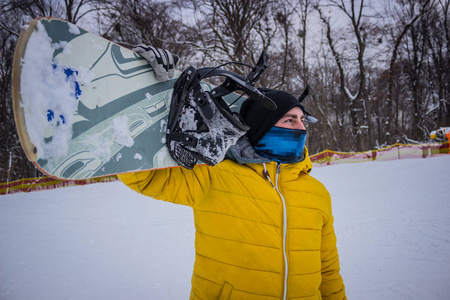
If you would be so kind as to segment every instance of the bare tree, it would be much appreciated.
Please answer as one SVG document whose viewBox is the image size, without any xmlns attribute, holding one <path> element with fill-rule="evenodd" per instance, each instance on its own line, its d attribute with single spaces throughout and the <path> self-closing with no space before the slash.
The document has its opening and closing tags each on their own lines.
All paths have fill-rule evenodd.
<svg viewBox="0 0 450 300">
<path fill-rule="evenodd" d="M 57 17 L 76 24 L 87 15 L 95 11 L 93 4 L 97 2 L 97 0 L 34 0 L 9 0 L 2 4 L 2 8 L 5 13 L 7 13 L 15 11 L 25 17 L 33 19 L 40 17 Z"/>
<path fill-rule="evenodd" d="M 430 22 L 428 14 L 427 14 L 410 27 L 410 29 L 407 33 L 406 38 L 403 44 L 404 47 L 400 57 L 402 61 L 403 69 L 407 82 L 405 91 L 408 100 L 406 108 L 407 112 L 402 114 L 402 125 L 403 129 L 400 134 L 404 139 L 407 135 L 412 140 L 416 141 L 429 134 L 423 125 L 425 121 L 426 113 L 428 109 L 430 98 L 432 91 L 427 87 L 429 86 L 426 74 L 427 68 L 429 61 L 429 48 Z M 418 1 L 410 0 L 406 8 L 406 12 L 409 17 L 413 16 L 421 5 Z"/>
<path fill-rule="evenodd" d="M 429 70 L 432 87 L 436 91 L 433 95 L 433 106 L 429 109 L 428 113 L 433 116 L 434 127 L 445 126 L 450 126 L 450 85 L 448 84 L 450 81 L 450 31 L 450 2 L 440 0 L 439 2 L 433 1 L 434 5 L 430 5 L 430 23 L 429 21 L 430 32 L 428 40 L 429 44 L 431 60 Z"/>
<path fill-rule="evenodd" d="M 190 20 L 185 20 L 185 25 L 190 27 L 192 31 L 197 34 L 197 38 L 192 42 L 187 45 L 192 48 L 203 53 L 204 57 L 204 63 L 211 62 L 236 61 L 242 62 L 254 65 L 262 49 L 268 49 L 271 45 L 271 40 L 276 32 L 275 27 L 276 25 L 271 16 L 272 6 L 275 2 L 272 0 L 256 1 L 258 0 L 190 0 L 184 6 L 192 12 Z M 235 66 L 235 71 L 244 72 L 241 68 Z"/>
<path fill-rule="evenodd" d="M 386 15 L 391 15 L 393 19 L 390 27 L 389 25 L 389 30 L 393 31 L 391 34 L 393 38 L 391 46 L 392 48 L 389 62 L 389 66 L 387 86 L 386 109 L 386 140 L 389 144 L 393 143 L 393 134 L 397 135 L 396 128 L 392 126 L 398 123 L 394 121 L 398 119 L 399 108 L 397 107 L 394 114 L 393 105 L 394 92 L 393 90 L 395 85 L 394 82 L 398 68 L 397 59 L 403 39 L 414 24 L 425 12 L 425 8 L 429 5 L 430 0 L 425 1 L 420 10 L 416 12 L 413 10 L 413 15 L 402 13 L 410 4 L 402 0 L 397 0 L 395 4 L 398 4 L 394 7 L 388 7 L 391 11 L 386 13 Z"/>
<path fill-rule="evenodd" d="M 376 37 L 379 30 L 373 22 L 372 17 L 365 12 L 368 10 L 364 0 L 359 1 L 359 5 L 353 0 L 346 1 L 342 0 L 329 0 L 322 6 L 316 6 L 321 19 L 327 30 L 327 38 L 330 49 L 336 61 L 340 76 L 340 88 L 342 96 L 350 103 L 350 119 L 351 117 L 353 135 L 358 149 L 362 149 L 366 147 L 363 143 L 367 142 L 367 147 L 373 148 L 375 144 L 375 140 L 373 136 L 373 122 L 372 101 L 369 89 L 368 65 L 369 61 L 366 51 L 370 43 L 376 44 L 378 40 Z M 331 18 L 323 12 L 323 7 L 334 9 L 335 12 L 340 13 L 347 17 L 349 24 L 349 30 L 351 34 L 346 40 L 344 44 L 355 47 L 346 50 L 351 52 L 346 54 L 343 50 L 339 50 L 338 42 L 335 37 L 337 31 L 332 31 Z M 354 61 L 358 71 L 355 75 L 351 70 L 346 69 L 345 64 Z M 351 92 L 352 85 L 349 83 L 355 82 L 356 92 Z"/>
<path fill-rule="evenodd" d="M 356 144 L 356 149 L 360 150 L 363 148 L 363 144 L 360 127 L 360 123 L 357 112 L 361 110 L 357 105 L 357 97 L 351 94 L 347 85 L 348 80 L 346 74 L 344 70 L 344 64 L 343 60 L 342 55 L 338 52 L 336 42 L 332 35 L 330 19 L 324 15 L 319 7 L 316 7 L 320 14 L 320 18 L 326 27 L 326 35 L 329 47 L 334 58 L 338 69 L 339 74 L 340 88 L 340 98 L 343 99 L 345 98 L 348 102 L 350 107 L 350 116 L 352 127 L 352 132 L 353 138 Z"/>
<path fill-rule="evenodd" d="M 177 46 L 176 41 L 179 40 L 182 33 L 181 24 L 174 17 L 177 7 L 168 2 L 160 2 L 129 0 L 112 1 L 102 1 L 98 3 L 98 22 L 100 26 L 99 30 L 101 35 L 124 45 L 133 46 L 141 43 L 150 44 L 156 47 L 163 47 L 181 55 L 183 51 L 183 45 Z"/>
<path fill-rule="evenodd" d="M 297 38 L 299 45 L 301 56 L 301 60 L 297 59 L 298 55 L 293 54 L 295 53 L 290 53 L 290 56 L 298 73 L 305 85 L 309 83 L 309 76 L 310 78 L 309 69 L 309 65 L 307 61 L 307 36 L 308 32 L 307 27 L 308 21 L 313 8 L 313 2 L 310 0 L 299 0 L 295 8 L 294 6 L 294 11 L 300 21 L 300 28 L 298 29 Z M 298 65 L 297 61 L 301 62 Z"/>
</svg>

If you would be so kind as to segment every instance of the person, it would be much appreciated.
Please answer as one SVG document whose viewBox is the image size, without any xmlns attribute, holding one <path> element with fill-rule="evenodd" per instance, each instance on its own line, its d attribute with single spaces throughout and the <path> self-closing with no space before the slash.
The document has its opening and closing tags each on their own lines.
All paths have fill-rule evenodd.
<svg viewBox="0 0 450 300">
<path fill-rule="evenodd" d="M 270 110 L 249 99 L 242 104 L 239 114 L 251 129 L 227 151 L 226 159 L 214 166 L 197 165 L 191 171 L 182 167 L 138 172 L 118 175 L 119 179 L 133 190 L 153 198 L 192 207 L 195 226 L 195 258 L 190 299 L 346 299 L 345 289 L 340 271 L 330 195 L 324 186 L 310 175 L 312 165 L 307 149 L 304 145 L 306 133 L 305 120 L 311 119 L 296 97 L 285 91 L 269 89 L 260 89 L 277 104 L 277 110 Z"/>
</svg>

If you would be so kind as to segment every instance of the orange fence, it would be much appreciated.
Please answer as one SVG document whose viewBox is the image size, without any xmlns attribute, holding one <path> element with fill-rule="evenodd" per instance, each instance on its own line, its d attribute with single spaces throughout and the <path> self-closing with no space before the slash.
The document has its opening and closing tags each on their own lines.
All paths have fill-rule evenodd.
<svg viewBox="0 0 450 300">
<path fill-rule="evenodd" d="M 315 166 L 331 165 L 340 163 L 359 162 L 379 160 L 392 160 L 414 158 L 424 158 L 447 154 L 450 154 L 449 142 L 437 144 L 418 144 L 414 145 L 408 144 L 397 144 L 380 149 L 362 152 L 351 153 L 326 150 L 310 157 Z M 47 177 L 27 179 L 22 179 L 6 183 L 0 183 L 0 195 L 22 192 L 28 192 L 51 189 L 61 187 L 90 184 L 100 182 L 108 182 L 117 180 L 116 175 L 86 180 L 64 181 Z"/>
<path fill-rule="evenodd" d="M 424 158 L 447 154 L 450 154 L 449 142 L 444 143 L 424 144 L 397 144 L 379 149 L 362 152 L 339 152 L 328 150 L 321 152 L 310 157 L 312 161 L 315 165 L 329 165 L 341 163 L 361 162 L 378 160 L 379 161 L 396 160 L 400 159 L 419 158 Z"/>
<path fill-rule="evenodd" d="M 59 180 L 48 177 L 35 178 L 27 179 L 22 179 L 5 183 L 0 183 L 0 195 L 11 194 L 21 192 L 30 192 L 42 190 L 54 189 L 54 188 L 71 186 L 82 185 L 101 182 L 108 182 L 118 180 L 116 176 L 110 176 L 106 177 L 96 178 L 85 180 L 73 180 L 68 181 L 64 180 Z"/>
</svg>

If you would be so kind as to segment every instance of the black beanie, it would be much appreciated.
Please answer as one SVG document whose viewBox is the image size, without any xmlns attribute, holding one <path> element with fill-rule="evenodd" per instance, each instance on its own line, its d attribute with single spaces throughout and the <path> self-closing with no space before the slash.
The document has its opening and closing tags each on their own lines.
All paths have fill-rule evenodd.
<svg viewBox="0 0 450 300">
<path fill-rule="evenodd" d="M 291 109 L 295 107 L 300 107 L 305 114 L 305 110 L 296 97 L 289 93 L 284 91 L 265 88 L 258 89 L 266 95 L 269 98 L 274 101 L 277 107 L 274 111 L 263 107 L 255 101 L 251 100 L 250 98 L 244 101 L 240 109 L 240 113 L 246 124 L 250 126 L 250 130 L 246 134 L 250 142 L 253 146 Z"/>
</svg>

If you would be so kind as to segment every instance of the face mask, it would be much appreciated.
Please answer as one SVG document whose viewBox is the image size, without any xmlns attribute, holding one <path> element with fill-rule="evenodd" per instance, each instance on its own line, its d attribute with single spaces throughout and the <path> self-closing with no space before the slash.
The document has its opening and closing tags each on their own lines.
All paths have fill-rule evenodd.
<svg viewBox="0 0 450 300">
<path fill-rule="evenodd" d="M 256 153 L 263 157 L 265 157 L 281 163 L 293 163 L 302 160 L 306 137 L 306 130 L 294 129 L 290 129 L 278 127 L 272 127 L 254 147 Z"/>
</svg>

